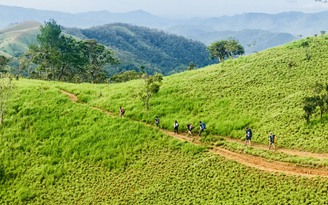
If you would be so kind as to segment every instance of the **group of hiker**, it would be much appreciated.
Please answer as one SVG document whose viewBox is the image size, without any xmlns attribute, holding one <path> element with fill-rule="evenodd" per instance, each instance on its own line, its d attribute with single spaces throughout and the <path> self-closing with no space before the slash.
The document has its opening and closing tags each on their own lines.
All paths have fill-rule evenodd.
<svg viewBox="0 0 328 205">
<path fill-rule="evenodd" d="M 251 129 L 247 127 L 246 129 L 245 144 L 251 146 L 252 135 L 253 135 L 252 131 Z M 274 149 L 275 149 L 276 135 L 271 132 L 270 131 L 269 138 L 269 149 L 273 148 Z M 206 125 L 204 122 L 200 121 L 199 121 L 199 131 L 198 136 L 202 136 L 201 135 L 204 131 L 206 129 Z M 190 123 L 187 123 L 187 127 L 188 135 L 186 136 L 191 136 L 193 135 L 192 132 L 195 127 Z M 179 124 L 177 120 L 175 120 L 173 126 L 174 133 L 178 134 L 179 132 Z M 159 117 L 157 115 L 155 118 L 155 124 L 158 128 L 159 127 L 160 121 Z M 123 107 L 120 107 L 120 117 L 123 117 L 125 113 L 125 111 Z"/>
<path fill-rule="evenodd" d="M 204 131 L 206 128 L 206 124 L 204 122 L 200 121 L 199 122 L 199 127 L 200 127 L 199 131 L 198 136 L 202 136 L 201 135 Z M 187 127 L 188 135 L 186 136 L 191 136 L 193 135 L 192 132 L 195 127 L 190 123 L 187 123 Z M 173 126 L 174 133 L 178 134 L 179 132 L 179 124 L 177 120 L 175 120 Z M 155 119 L 155 123 L 158 128 L 159 126 L 160 120 L 158 116 L 156 116 Z"/>
<path fill-rule="evenodd" d="M 269 151 L 272 147 L 273 149 L 277 148 L 275 147 L 276 139 L 276 135 L 272 133 L 274 132 L 270 132 L 269 137 Z M 251 129 L 247 127 L 246 130 L 245 144 L 251 146 L 252 132 L 252 130 Z"/>
<path fill-rule="evenodd" d="M 201 135 L 206 128 L 206 124 L 204 122 L 200 121 L 199 122 L 199 131 L 198 136 L 202 136 Z M 193 134 L 192 135 L 192 131 L 195 127 L 190 123 L 187 123 L 187 127 L 188 135 L 186 136 L 192 136 Z M 176 119 L 173 126 L 174 130 L 174 132 L 178 134 L 179 123 L 178 123 Z"/>
</svg>

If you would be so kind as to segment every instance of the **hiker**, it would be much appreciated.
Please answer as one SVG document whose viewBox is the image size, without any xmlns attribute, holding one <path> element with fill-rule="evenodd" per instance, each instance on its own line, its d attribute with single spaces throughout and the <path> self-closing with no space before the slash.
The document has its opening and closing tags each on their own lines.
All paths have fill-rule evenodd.
<svg viewBox="0 0 328 205">
<path fill-rule="evenodd" d="M 269 150 L 271 149 L 271 145 L 275 150 L 275 145 L 276 137 L 272 132 L 270 132 L 269 139 Z"/>
<path fill-rule="evenodd" d="M 251 145 L 252 131 L 251 129 L 247 127 L 246 130 L 246 138 L 245 143 L 247 146 L 247 143 L 250 147 Z"/>
<path fill-rule="evenodd" d="M 199 124 L 200 122 L 200 128 L 199 135 L 200 137 L 202 133 L 206 128 L 206 126 L 204 122 L 200 121 Z"/>
<path fill-rule="evenodd" d="M 123 117 L 125 113 L 125 111 L 123 107 L 120 107 L 120 117 Z"/>
<path fill-rule="evenodd" d="M 178 129 L 179 125 L 177 121 L 178 120 L 175 120 L 174 125 L 174 133 L 177 133 L 178 135 Z"/>
<path fill-rule="evenodd" d="M 190 134 L 192 137 L 192 131 L 194 128 L 194 126 L 192 124 L 188 123 L 187 126 L 188 133 L 187 138 Z"/>
<path fill-rule="evenodd" d="M 160 120 L 158 116 L 156 116 L 155 121 L 156 126 L 159 127 Z"/>
</svg>

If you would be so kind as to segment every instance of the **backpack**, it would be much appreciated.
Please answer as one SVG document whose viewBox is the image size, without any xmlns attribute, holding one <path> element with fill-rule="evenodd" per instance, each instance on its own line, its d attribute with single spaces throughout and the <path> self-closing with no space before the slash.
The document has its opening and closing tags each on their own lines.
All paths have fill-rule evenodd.
<svg viewBox="0 0 328 205">
<path fill-rule="evenodd" d="M 206 129 L 206 125 L 203 121 L 202 125 L 202 129 Z"/>
</svg>

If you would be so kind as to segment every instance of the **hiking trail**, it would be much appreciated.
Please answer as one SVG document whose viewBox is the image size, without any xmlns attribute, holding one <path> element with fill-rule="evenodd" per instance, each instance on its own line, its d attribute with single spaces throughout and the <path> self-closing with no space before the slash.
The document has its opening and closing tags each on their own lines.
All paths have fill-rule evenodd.
<svg viewBox="0 0 328 205">
<path fill-rule="evenodd" d="M 292 163 L 283 162 L 270 160 L 260 157 L 244 153 L 240 153 L 231 151 L 222 147 L 208 146 L 199 141 L 199 137 L 187 137 L 185 133 L 183 134 L 177 134 L 172 131 L 164 130 L 152 125 L 135 120 L 129 118 L 129 120 L 141 123 L 151 128 L 156 129 L 168 135 L 181 141 L 186 141 L 194 144 L 200 146 L 207 146 L 209 152 L 226 158 L 226 159 L 235 161 L 246 166 L 252 167 L 263 171 L 281 173 L 288 175 L 292 175 L 310 177 L 328 177 L 328 168 L 314 168 L 302 167 Z M 276 152 L 281 152 L 290 155 L 305 157 L 312 157 L 318 159 L 328 159 L 328 153 L 314 153 L 302 151 L 279 148 Z M 78 97 L 72 93 L 63 90 L 59 90 L 64 94 L 68 96 L 74 103 L 78 103 Z M 119 115 L 108 111 L 102 108 L 96 107 L 90 107 L 93 109 L 97 110 L 106 114 L 112 117 L 119 117 Z M 252 147 L 256 149 L 263 149 L 267 150 L 268 146 L 253 143 Z M 245 144 L 241 140 L 224 137 L 225 141 L 232 142 Z"/>
</svg>

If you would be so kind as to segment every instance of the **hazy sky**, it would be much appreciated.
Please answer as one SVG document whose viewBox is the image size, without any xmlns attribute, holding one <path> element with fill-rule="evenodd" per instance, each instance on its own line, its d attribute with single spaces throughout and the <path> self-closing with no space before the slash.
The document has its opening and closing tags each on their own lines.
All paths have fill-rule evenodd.
<svg viewBox="0 0 328 205">
<path fill-rule="evenodd" d="M 323 11 L 328 11 L 328 3 L 317 2 L 314 0 L 0 0 L 0 5 L 8 5 L 25 7 L 30 8 L 42 9 L 60 11 L 73 13 L 82 12 L 104 10 L 117 13 L 132 11 L 141 9 L 155 15 L 165 17 L 209 17 L 227 15 L 239 14 L 247 12 L 277 13 L 287 11 L 302 11 L 307 13 Z"/>
</svg>

